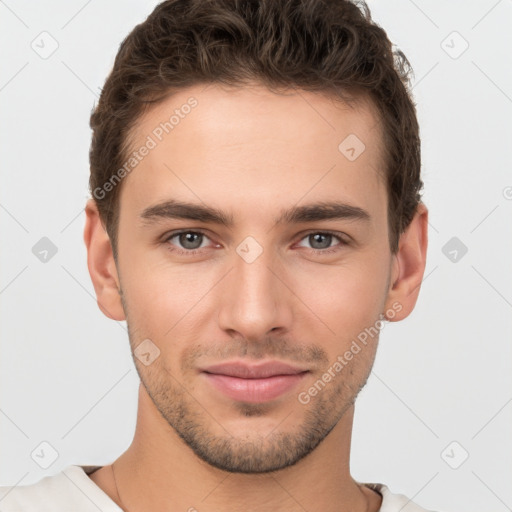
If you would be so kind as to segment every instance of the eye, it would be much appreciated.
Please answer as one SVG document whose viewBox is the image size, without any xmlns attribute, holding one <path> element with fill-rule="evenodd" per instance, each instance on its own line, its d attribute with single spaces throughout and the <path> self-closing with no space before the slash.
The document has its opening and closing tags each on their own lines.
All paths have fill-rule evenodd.
<svg viewBox="0 0 512 512">
<path fill-rule="evenodd" d="M 331 253 L 337 251 L 336 247 L 347 245 L 347 242 L 340 236 L 333 233 L 327 232 L 311 232 L 304 237 L 301 241 L 305 240 L 311 245 L 311 249 L 318 252 L 327 253 L 325 252 Z M 335 241 L 340 242 L 334 246 L 330 245 Z M 298 244 L 301 246 L 301 243 Z"/>
<path fill-rule="evenodd" d="M 174 232 L 165 238 L 164 243 L 169 243 L 169 249 L 176 252 L 194 254 L 196 250 L 207 246 L 208 244 L 204 242 L 209 239 L 204 233 L 197 231 L 181 231 L 179 232 Z M 173 242 L 174 238 L 177 241 Z"/>
</svg>

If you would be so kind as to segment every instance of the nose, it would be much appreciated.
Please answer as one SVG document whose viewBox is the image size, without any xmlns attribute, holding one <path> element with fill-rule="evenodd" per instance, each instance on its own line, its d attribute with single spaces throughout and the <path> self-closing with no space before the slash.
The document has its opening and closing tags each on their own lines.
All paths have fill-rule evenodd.
<svg viewBox="0 0 512 512">
<path fill-rule="evenodd" d="M 293 294 L 286 284 L 285 268 L 273 257 L 270 249 L 264 251 L 253 260 L 242 252 L 233 254 L 233 268 L 223 281 L 220 296 L 220 308 L 218 316 L 219 327 L 233 336 L 240 336 L 249 341 L 261 341 L 272 332 L 282 331 L 284 333 L 290 330 L 293 314 Z M 251 251 L 256 249 L 251 247 Z"/>
</svg>

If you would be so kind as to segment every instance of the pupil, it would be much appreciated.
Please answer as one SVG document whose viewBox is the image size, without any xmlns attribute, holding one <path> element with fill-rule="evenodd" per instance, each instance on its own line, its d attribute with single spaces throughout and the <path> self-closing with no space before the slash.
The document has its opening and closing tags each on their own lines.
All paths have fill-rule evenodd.
<svg viewBox="0 0 512 512">
<path fill-rule="evenodd" d="M 197 233 L 182 233 L 180 236 L 180 242 L 185 248 L 190 249 L 195 249 L 199 247 L 200 247 L 201 243 L 200 237 L 202 236 L 201 234 Z M 193 239 L 196 238 L 195 240 Z"/>
<path fill-rule="evenodd" d="M 327 248 L 330 246 L 332 235 L 326 234 L 313 234 L 315 235 L 310 235 L 314 241 L 312 244 L 310 239 L 310 242 L 313 247 L 314 248 L 318 249 Z M 316 242 L 320 242 L 320 246 L 315 246 Z M 323 243 L 322 241 L 323 238 Z"/>
</svg>

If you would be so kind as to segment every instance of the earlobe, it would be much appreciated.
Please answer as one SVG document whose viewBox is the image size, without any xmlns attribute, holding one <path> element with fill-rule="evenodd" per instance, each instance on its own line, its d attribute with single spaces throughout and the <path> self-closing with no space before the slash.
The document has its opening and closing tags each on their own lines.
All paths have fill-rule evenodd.
<svg viewBox="0 0 512 512">
<path fill-rule="evenodd" d="M 102 224 L 95 201 L 92 199 L 88 199 L 85 210 L 86 214 L 86 222 L 84 230 L 84 240 L 87 250 L 87 263 L 89 271 L 95 290 L 98 305 L 100 309 L 107 317 L 118 321 L 125 320 L 125 315 L 121 300 L 119 279 L 110 241 L 109 237 Z"/>
<path fill-rule="evenodd" d="M 400 238 L 398 253 L 394 257 L 392 276 L 392 285 L 389 290 L 386 305 L 386 311 L 393 310 L 393 315 L 386 315 L 389 321 L 398 321 L 407 317 L 414 308 L 418 297 L 426 265 L 426 255 L 428 243 L 428 210 L 424 204 L 420 203 L 411 222 Z"/>
</svg>

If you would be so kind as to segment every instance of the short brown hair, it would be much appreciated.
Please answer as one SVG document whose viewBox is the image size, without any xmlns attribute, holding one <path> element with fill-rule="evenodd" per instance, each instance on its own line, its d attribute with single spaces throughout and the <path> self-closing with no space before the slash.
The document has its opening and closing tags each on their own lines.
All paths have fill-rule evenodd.
<svg viewBox="0 0 512 512">
<path fill-rule="evenodd" d="M 136 26 L 121 44 L 112 70 L 102 90 L 98 104 L 91 114 L 90 125 L 93 131 L 90 153 L 90 190 L 97 204 L 100 216 L 111 240 L 114 255 L 117 260 L 117 238 L 120 188 L 111 181 L 128 157 L 131 130 L 144 111 L 178 90 L 200 83 L 220 83 L 242 86 L 249 81 L 261 83 L 269 87 L 293 87 L 336 95 L 342 99 L 344 91 L 369 96 L 380 115 L 386 158 L 384 164 L 388 196 L 389 243 L 392 253 L 397 252 L 400 235 L 410 223 L 420 201 L 422 186 L 419 130 L 414 103 L 409 90 L 411 67 L 403 53 L 394 49 L 384 30 L 372 21 L 366 3 L 345 0 L 169 0 L 159 4 L 144 22 Z"/>
</svg>

